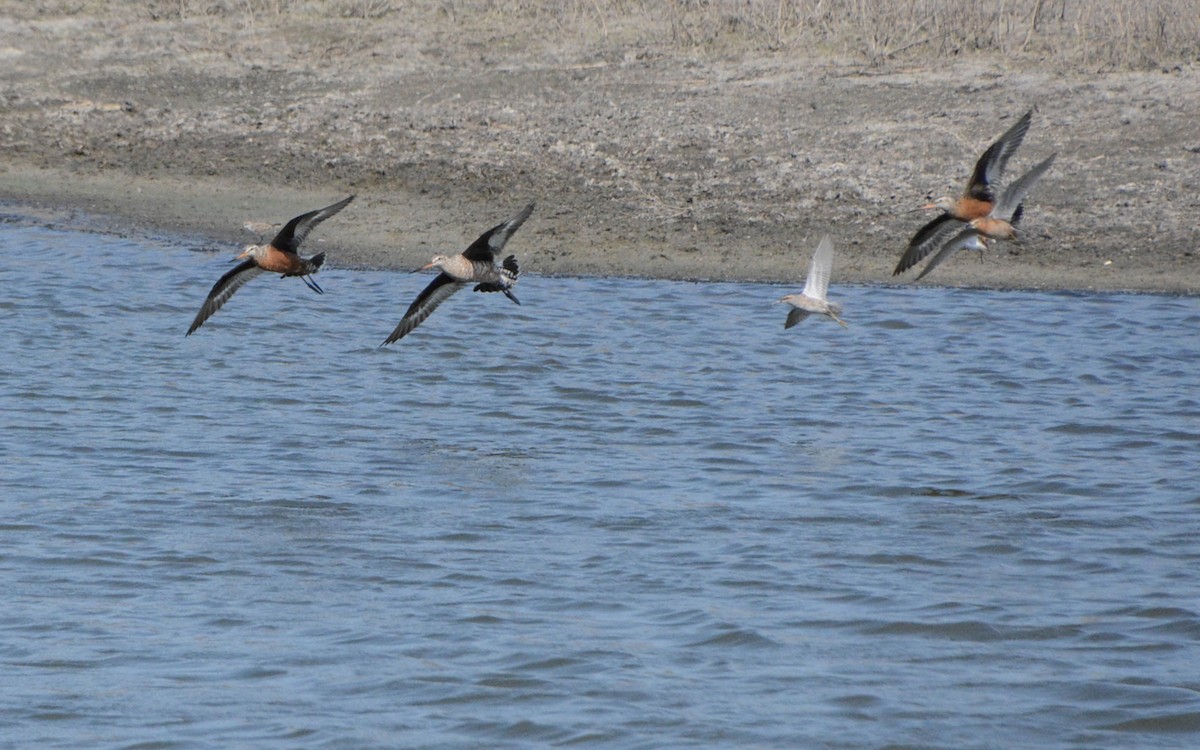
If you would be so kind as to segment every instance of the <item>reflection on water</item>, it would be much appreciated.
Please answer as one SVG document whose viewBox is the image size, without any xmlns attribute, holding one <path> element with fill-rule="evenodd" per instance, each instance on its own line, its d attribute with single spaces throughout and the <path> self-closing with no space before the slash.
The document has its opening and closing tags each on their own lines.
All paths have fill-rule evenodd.
<svg viewBox="0 0 1200 750">
<path fill-rule="evenodd" d="M 1200 740 L 1197 456 L 1200 450 L 1200 305 L 1191 298 L 837 286 L 850 329 L 815 319 L 784 333 L 780 286 L 522 277 L 522 307 L 461 293 L 398 346 L 377 348 L 427 277 L 325 269 L 320 298 L 295 281 L 260 276 L 190 339 L 182 334 L 227 258 L 103 237 L 3 226 L 0 387 L 0 582 L 7 603 L 0 615 L 0 722 L 19 747 L 524 747 L 547 744 L 635 747 L 1183 747 Z"/>
</svg>

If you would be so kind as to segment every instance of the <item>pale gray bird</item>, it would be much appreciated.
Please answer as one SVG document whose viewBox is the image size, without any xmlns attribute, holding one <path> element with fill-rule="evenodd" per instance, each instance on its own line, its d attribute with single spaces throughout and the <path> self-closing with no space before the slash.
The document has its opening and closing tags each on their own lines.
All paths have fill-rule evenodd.
<svg viewBox="0 0 1200 750">
<path fill-rule="evenodd" d="M 779 301 L 792 306 L 785 321 L 785 329 L 793 327 L 811 314 L 823 314 L 844 327 L 848 324 L 839 317 L 842 309 L 840 304 L 828 301 L 826 297 L 832 265 L 833 249 L 831 238 L 827 234 L 820 242 L 812 257 L 804 289 L 801 293 L 783 296 Z"/>
<path fill-rule="evenodd" d="M 914 282 L 920 280 L 944 261 L 960 250 L 974 250 L 980 252 L 982 262 L 982 253 L 987 250 L 989 239 L 968 229 L 962 231 L 955 237 L 943 245 L 915 278 Z"/>
</svg>

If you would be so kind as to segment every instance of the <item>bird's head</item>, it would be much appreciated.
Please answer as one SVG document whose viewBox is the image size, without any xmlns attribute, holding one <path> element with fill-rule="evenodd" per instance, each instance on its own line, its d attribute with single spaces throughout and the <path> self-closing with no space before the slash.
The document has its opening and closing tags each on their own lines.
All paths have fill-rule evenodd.
<svg viewBox="0 0 1200 750">
<path fill-rule="evenodd" d="M 252 258 L 257 259 L 261 256 L 266 246 L 258 245 L 247 245 L 237 257 L 233 259 L 235 261 L 247 258 Z"/>
<path fill-rule="evenodd" d="M 447 256 L 438 254 L 440 255 L 434 255 L 429 263 L 415 270 L 414 272 L 427 270 L 435 268 L 444 269 L 449 260 Z"/>
<path fill-rule="evenodd" d="M 947 213 L 949 213 L 955 205 L 956 201 L 953 197 L 947 196 L 943 196 L 938 198 L 931 203 L 922 206 L 921 208 L 926 210 L 937 209 Z"/>
</svg>

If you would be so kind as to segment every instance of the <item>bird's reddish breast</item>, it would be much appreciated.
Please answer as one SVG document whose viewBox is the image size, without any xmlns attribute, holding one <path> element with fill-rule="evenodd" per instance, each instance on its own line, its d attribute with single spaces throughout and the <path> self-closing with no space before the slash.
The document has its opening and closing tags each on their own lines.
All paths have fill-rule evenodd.
<svg viewBox="0 0 1200 750">
<path fill-rule="evenodd" d="M 267 271 L 283 274 L 295 273 L 300 269 L 301 263 L 299 256 L 278 249 L 273 246 L 269 246 L 265 255 L 257 261 L 258 266 Z"/>
<path fill-rule="evenodd" d="M 964 196 L 956 203 L 955 210 L 955 214 L 956 218 L 965 221 L 987 217 L 991 211 L 994 204 L 990 201 L 982 200 L 968 196 Z"/>
</svg>

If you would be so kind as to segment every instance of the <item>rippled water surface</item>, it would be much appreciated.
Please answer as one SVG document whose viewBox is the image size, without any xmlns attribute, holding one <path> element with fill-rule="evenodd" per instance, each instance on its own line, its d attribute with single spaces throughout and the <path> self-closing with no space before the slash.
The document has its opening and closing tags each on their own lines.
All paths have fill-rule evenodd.
<svg viewBox="0 0 1200 750">
<path fill-rule="evenodd" d="M 182 334 L 231 255 L 11 224 L 0 226 L 0 489 L 0 747 L 452 748 L 557 746 L 643 748 L 1176 748 L 1200 746 L 1200 306 L 1195 298 L 848 287 L 833 284 L 851 327 L 813 319 L 784 332 L 783 286 L 523 277 L 519 308 L 498 295 L 460 293 L 399 345 L 377 348 L 428 277 L 325 269 L 319 298 L 297 280 L 260 276 L 191 338 Z"/>
</svg>

